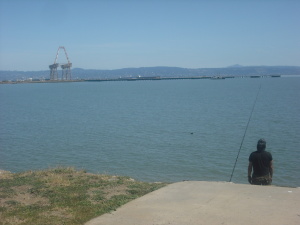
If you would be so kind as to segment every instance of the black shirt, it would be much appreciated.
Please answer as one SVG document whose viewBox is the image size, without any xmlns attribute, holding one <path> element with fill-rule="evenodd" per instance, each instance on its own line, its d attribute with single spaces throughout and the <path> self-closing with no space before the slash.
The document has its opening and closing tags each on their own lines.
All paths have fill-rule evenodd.
<svg viewBox="0 0 300 225">
<path fill-rule="evenodd" d="M 253 169 L 253 175 L 254 177 L 258 177 L 265 176 L 270 174 L 270 162 L 273 160 L 272 157 L 271 153 L 270 153 L 266 151 L 254 151 L 256 152 L 252 152 L 249 157 L 249 161 L 252 163 Z"/>
</svg>

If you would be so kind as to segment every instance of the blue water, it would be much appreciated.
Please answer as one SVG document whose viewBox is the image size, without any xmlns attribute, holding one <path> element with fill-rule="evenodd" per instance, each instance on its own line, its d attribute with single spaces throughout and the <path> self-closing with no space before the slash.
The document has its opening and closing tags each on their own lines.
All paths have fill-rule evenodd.
<svg viewBox="0 0 300 225">
<path fill-rule="evenodd" d="M 232 180 L 236 183 L 247 183 L 247 168 L 249 154 L 255 150 L 258 139 L 265 138 L 267 142 L 267 150 L 273 154 L 275 170 L 273 184 L 285 186 L 300 186 L 300 141 L 299 137 L 300 129 L 300 77 L 290 77 L 286 78 L 278 78 L 207 80 L 179 80 L 157 81 L 52 83 L 0 85 L 0 169 L 16 172 L 60 166 L 73 166 L 79 169 L 85 169 L 89 172 L 125 175 L 144 181 L 160 181 L 173 182 L 187 180 L 229 181 L 230 177 L 252 108 L 260 86 L 261 87 L 248 129 L 243 143 Z"/>
</svg>

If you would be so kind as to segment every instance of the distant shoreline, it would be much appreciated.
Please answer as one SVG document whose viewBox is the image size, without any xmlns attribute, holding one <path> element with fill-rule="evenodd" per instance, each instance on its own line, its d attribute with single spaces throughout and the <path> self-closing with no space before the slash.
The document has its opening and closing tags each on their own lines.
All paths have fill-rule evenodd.
<svg viewBox="0 0 300 225">
<path fill-rule="evenodd" d="M 0 81 L 0 84 L 12 84 L 31 83 L 59 83 L 80 82 L 97 82 L 118 81 L 135 81 L 156 80 L 181 80 L 202 79 L 214 79 L 214 80 L 234 78 L 279 78 L 283 75 L 256 75 L 254 76 L 202 76 L 182 77 L 132 77 L 126 78 L 106 79 L 88 79 L 68 80 L 32 80 L 12 81 Z"/>
</svg>

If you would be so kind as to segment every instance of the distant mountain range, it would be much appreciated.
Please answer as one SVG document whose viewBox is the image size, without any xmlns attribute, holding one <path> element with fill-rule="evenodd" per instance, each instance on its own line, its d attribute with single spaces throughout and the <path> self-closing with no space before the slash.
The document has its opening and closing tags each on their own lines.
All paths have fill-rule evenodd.
<svg viewBox="0 0 300 225">
<path fill-rule="evenodd" d="M 229 67 L 221 68 L 203 68 L 193 69 L 174 67 L 151 67 L 131 68 L 127 68 L 111 70 L 97 70 L 76 68 L 72 69 L 72 79 L 103 79 L 108 78 L 112 79 L 117 78 L 135 77 L 139 76 L 146 77 L 154 76 L 167 77 L 183 77 L 206 76 L 242 76 L 265 75 L 300 75 L 300 66 L 248 66 L 234 65 Z M 11 81 L 18 80 L 25 80 L 29 78 L 36 79 L 49 79 L 50 70 L 45 70 L 43 71 L 0 71 L 0 81 L 11 80 Z M 59 71 L 59 76 L 61 75 L 61 71 Z"/>
</svg>

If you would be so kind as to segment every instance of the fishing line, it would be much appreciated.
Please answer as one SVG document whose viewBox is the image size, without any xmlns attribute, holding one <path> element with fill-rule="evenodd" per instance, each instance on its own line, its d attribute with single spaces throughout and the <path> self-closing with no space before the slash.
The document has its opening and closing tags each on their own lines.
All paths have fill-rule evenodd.
<svg viewBox="0 0 300 225">
<path fill-rule="evenodd" d="M 231 175 L 229 182 L 231 182 L 232 178 L 237 162 L 239 156 L 243 143 L 248 127 L 253 113 L 256 103 L 261 87 L 261 85 L 260 85 L 255 99 L 252 109 L 247 125 L 244 133 L 240 147 L 237 155 L 236 159 Z"/>
</svg>

